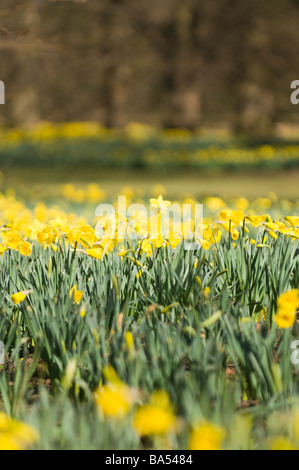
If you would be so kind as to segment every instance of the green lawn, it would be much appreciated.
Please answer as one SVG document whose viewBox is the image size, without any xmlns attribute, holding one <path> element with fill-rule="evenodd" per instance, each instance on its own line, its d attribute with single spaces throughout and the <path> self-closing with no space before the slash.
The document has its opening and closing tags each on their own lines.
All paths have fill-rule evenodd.
<svg viewBox="0 0 299 470">
<path fill-rule="evenodd" d="M 299 177 L 299 170 L 272 172 L 261 171 L 249 172 L 233 172 L 227 173 L 214 171 L 209 173 L 192 171 L 146 171 L 130 170 L 124 171 L 99 169 L 94 171 L 87 168 L 73 170 L 59 169 L 48 169 L 44 171 L 39 169 L 19 169 L 11 168 L 4 171 L 4 188 L 11 187 L 17 189 L 29 185 L 33 190 L 43 188 L 55 190 L 55 186 L 71 182 L 78 185 L 94 182 L 98 183 L 105 189 L 116 194 L 125 186 L 129 186 L 136 190 L 141 188 L 144 193 L 150 193 L 154 185 L 162 185 L 166 188 L 168 197 L 176 199 L 187 194 L 198 196 L 205 195 L 215 195 L 232 197 L 237 196 L 243 196 L 248 198 L 265 197 L 273 191 L 279 199 L 287 199 L 292 201 L 299 200 L 299 191 L 298 187 Z"/>
</svg>

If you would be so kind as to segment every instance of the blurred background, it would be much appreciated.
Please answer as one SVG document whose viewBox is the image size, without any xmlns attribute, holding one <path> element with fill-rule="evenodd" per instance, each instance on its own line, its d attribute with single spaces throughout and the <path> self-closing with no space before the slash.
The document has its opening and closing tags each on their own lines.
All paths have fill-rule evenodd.
<svg viewBox="0 0 299 470">
<path fill-rule="evenodd" d="M 299 78 L 299 0 L 218 0 L 214 3 L 210 0 L 76 0 L 1 0 L 0 25 L 1 79 L 5 85 L 5 105 L 0 106 L 0 165 L 8 184 L 24 181 L 34 184 L 73 181 L 77 183 L 94 181 L 105 186 L 139 185 L 146 188 L 155 183 L 162 184 L 173 193 L 177 191 L 220 194 L 242 193 L 249 197 L 275 192 L 280 197 L 296 199 L 299 170 L 299 107 L 291 103 L 291 82 Z"/>
</svg>

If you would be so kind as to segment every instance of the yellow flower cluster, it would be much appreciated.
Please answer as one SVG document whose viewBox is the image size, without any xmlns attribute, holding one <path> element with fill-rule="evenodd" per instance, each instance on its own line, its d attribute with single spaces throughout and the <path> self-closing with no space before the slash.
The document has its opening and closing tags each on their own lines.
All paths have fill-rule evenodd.
<svg viewBox="0 0 299 470">
<path fill-rule="evenodd" d="M 235 243 L 243 232 L 254 245 L 257 241 L 248 235 L 260 226 L 269 237 L 277 239 L 280 235 L 294 240 L 299 239 L 299 217 L 288 215 L 275 220 L 268 213 L 258 214 L 251 208 L 248 199 L 240 198 L 234 201 L 235 209 L 228 208 L 225 201 L 218 197 L 210 197 L 203 200 L 204 217 L 201 223 L 196 222 L 193 213 L 187 218 L 173 218 L 167 212 L 171 205 L 170 201 L 164 200 L 161 194 L 156 198 L 151 198 L 149 204 L 141 200 L 143 208 L 151 207 L 150 215 L 136 204 L 135 211 L 126 216 L 117 211 L 116 204 L 110 206 L 115 208 L 113 215 L 109 213 L 99 217 L 92 216 L 88 218 L 62 209 L 58 206 L 48 207 L 40 201 L 30 210 L 12 194 L 4 195 L 0 193 L 0 255 L 9 250 L 14 250 L 25 256 L 30 256 L 35 242 L 43 246 L 56 250 L 62 239 L 74 249 L 75 245 L 79 251 L 98 260 L 117 247 L 120 256 L 124 256 L 124 241 L 135 239 L 134 248 L 148 256 L 157 248 L 169 246 L 175 249 L 190 232 L 194 234 L 195 240 L 206 250 L 219 243 L 226 232 Z M 101 201 L 104 196 L 99 186 L 93 183 L 85 188 L 83 198 L 89 197 L 89 202 Z M 192 209 L 198 204 L 195 199 L 188 197 L 172 204 L 180 209 L 187 203 Z M 78 189 L 71 185 L 63 189 L 70 199 L 76 199 Z M 135 194 L 130 188 L 124 188 L 122 193 L 131 201 Z M 259 207 L 266 207 L 270 201 L 259 201 Z M 256 247 L 265 247 L 265 237 Z"/>
<path fill-rule="evenodd" d="M 112 141 L 117 142 L 121 141 L 125 144 L 111 151 L 112 158 L 118 163 L 122 163 L 131 158 L 134 152 L 128 143 L 132 142 L 134 147 L 136 141 L 143 149 L 140 159 L 145 166 L 167 167 L 182 166 L 215 168 L 223 166 L 256 167 L 262 164 L 266 166 L 276 165 L 281 166 L 289 162 L 298 161 L 299 147 L 295 142 L 291 145 L 287 143 L 279 145 L 261 145 L 253 148 L 236 144 L 225 136 L 226 145 L 223 145 L 223 135 L 219 134 L 220 140 L 216 137 L 215 143 L 208 146 L 202 144 L 202 139 L 204 132 L 191 132 L 186 129 L 173 129 L 159 130 L 147 124 L 138 122 L 131 122 L 123 129 L 108 129 L 95 122 L 78 122 L 62 123 L 42 122 L 37 125 L 26 128 L 1 128 L 1 149 L 14 148 L 28 142 L 45 147 L 56 142 L 60 145 L 62 141 L 90 140 L 98 142 L 99 144 Z M 150 144 L 152 139 L 159 143 L 158 147 Z M 83 161 L 85 155 L 83 151 L 80 157 Z"/>
<path fill-rule="evenodd" d="M 1 130 L 2 140 L 2 145 L 11 145 L 23 142 L 24 141 L 34 141 L 39 142 L 52 141 L 58 139 L 74 139 L 97 138 L 106 138 L 112 135 L 116 136 L 116 132 L 105 128 L 94 122 L 73 122 L 60 124 L 48 122 L 45 121 L 29 128 L 23 128 L 3 129 Z"/>
<path fill-rule="evenodd" d="M 106 198 L 107 194 L 98 184 L 92 183 L 89 184 L 84 187 L 77 188 L 74 184 L 68 183 L 63 186 L 62 191 L 62 196 L 68 201 L 79 203 L 87 202 L 88 203 L 92 203 L 96 204 L 102 201 Z"/>
<path fill-rule="evenodd" d="M 104 369 L 104 373 L 107 379 L 107 384 L 98 386 L 94 393 L 95 404 L 100 416 L 104 419 L 123 419 L 130 415 L 132 427 L 139 436 L 166 436 L 178 432 L 182 429 L 181 420 L 175 413 L 168 394 L 162 390 L 155 390 L 149 397 L 148 401 L 141 403 L 142 393 L 131 388 L 121 381 L 113 368 L 110 366 Z M 189 446 L 190 450 L 219 450 L 227 434 L 224 428 L 207 421 L 202 421 L 193 426 L 190 431 L 189 442 Z"/>
</svg>

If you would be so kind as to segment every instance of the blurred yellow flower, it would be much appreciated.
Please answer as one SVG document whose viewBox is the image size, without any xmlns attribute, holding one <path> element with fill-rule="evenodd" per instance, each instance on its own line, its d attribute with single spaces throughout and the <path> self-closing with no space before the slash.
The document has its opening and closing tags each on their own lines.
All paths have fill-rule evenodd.
<svg viewBox="0 0 299 470">
<path fill-rule="evenodd" d="M 111 367 L 107 367 L 102 370 L 107 381 L 107 384 L 98 386 L 93 394 L 96 406 L 100 414 L 102 414 L 108 418 L 124 418 L 130 411 L 136 399 L 136 392 L 123 382 L 119 378 L 115 370 Z"/>
<path fill-rule="evenodd" d="M 295 312 L 289 310 L 279 309 L 278 312 L 275 317 L 276 322 L 278 326 L 279 327 L 285 329 L 290 327 L 294 324 L 296 317 Z"/>
<path fill-rule="evenodd" d="M 296 310 L 299 306 L 299 289 L 293 289 L 291 290 L 286 292 L 280 295 L 277 302 L 278 308 L 288 308 L 292 310 Z"/>
<path fill-rule="evenodd" d="M 30 447 L 37 442 L 39 437 L 36 429 L 31 426 L 27 424 L 13 419 L 8 416 L 4 413 L 0 411 L 0 450 L 24 450 Z"/>
<path fill-rule="evenodd" d="M 149 403 L 138 408 L 134 415 L 133 426 L 137 433 L 143 436 L 150 435 L 163 435 L 176 428 L 177 419 L 172 409 L 168 394 L 163 391 L 156 391 L 151 395 Z"/>
<path fill-rule="evenodd" d="M 226 436 L 226 432 L 224 428 L 209 422 L 204 421 L 200 423 L 193 427 L 190 437 L 189 442 L 189 450 L 220 450 L 222 443 Z"/>
<path fill-rule="evenodd" d="M 80 310 L 80 317 L 83 318 L 85 317 L 86 313 L 86 307 L 87 306 L 83 305 Z"/>
<path fill-rule="evenodd" d="M 204 287 L 203 294 L 206 299 L 210 298 L 209 297 L 209 295 L 211 290 L 209 286 L 208 285 L 205 289 Z"/>
<path fill-rule="evenodd" d="M 158 197 L 160 195 L 165 196 L 166 192 L 166 190 L 165 186 L 160 184 L 155 184 L 151 191 L 151 194 L 152 192 L 153 196 Z"/>
<path fill-rule="evenodd" d="M 125 334 L 125 340 L 127 348 L 131 356 L 134 352 L 134 339 L 132 333 L 129 331 L 128 330 Z"/>
<path fill-rule="evenodd" d="M 299 289 L 293 289 L 280 295 L 277 302 L 278 311 L 277 312 L 275 318 L 277 325 L 281 328 L 287 328 L 291 327 L 294 323 L 296 319 L 296 312 L 299 305 Z"/>
<path fill-rule="evenodd" d="M 283 436 L 278 436 L 272 440 L 270 446 L 270 450 L 293 450 L 297 450 L 293 443 L 287 438 Z"/>
</svg>

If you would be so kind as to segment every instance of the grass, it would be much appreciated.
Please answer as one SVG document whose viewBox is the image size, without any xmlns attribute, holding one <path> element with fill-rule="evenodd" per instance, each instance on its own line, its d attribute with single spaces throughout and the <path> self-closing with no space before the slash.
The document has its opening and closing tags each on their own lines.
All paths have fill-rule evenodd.
<svg viewBox="0 0 299 470">
<path fill-rule="evenodd" d="M 72 170 L 66 169 L 50 169 L 44 170 L 32 168 L 8 168 L 4 170 L 5 180 L 5 186 L 17 188 L 30 185 L 33 190 L 43 187 L 55 191 L 56 186 L 71 182 L 79 185 L 94 182 L 100 184 L 103 189 L 115 194 L 119 193 L 124 186 L 129 186 L 134 190 L 140 189 L 146 193 L 150 193 L 154 185 L 163 185 L 169 197 L 176 199 L 187 194 L 198 195 L 219 195 L 225 197 L 243 196 L 249 198 L 265 197 L 270 193 L 275 193 L 279 199 L 294 201 L 299 199 L 298 183 L 299 179 L 299 170 L 269 171 L 224 172 L 220 171 L 207 172 L 202 171 L 152 170 L 108 170 L 100 169 L 96 170 L 83 167 Z"/>
</svg>

